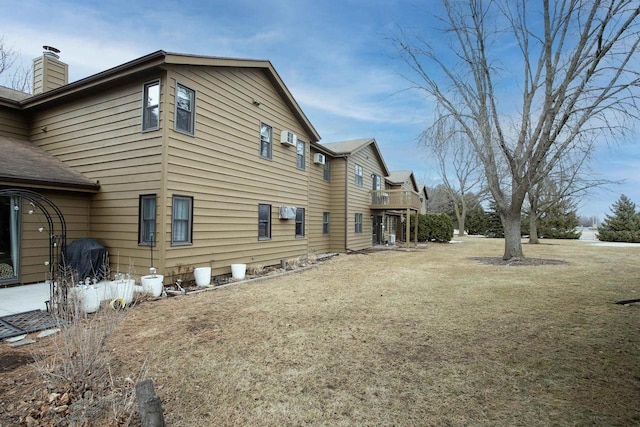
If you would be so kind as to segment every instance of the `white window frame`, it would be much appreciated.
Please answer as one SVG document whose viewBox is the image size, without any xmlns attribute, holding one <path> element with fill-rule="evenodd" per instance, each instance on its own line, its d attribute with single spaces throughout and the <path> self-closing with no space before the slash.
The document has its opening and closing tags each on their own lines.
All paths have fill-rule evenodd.
<svg viewBox="0 0 640 427">
<path fill-rule="evenodd" d="M 271 160 L 272 158 L 273 136 L 273 128 L 269 125 L 265 123 L 261 122 L 260 125 L 260 138 L 259 155 L 263 158 Z M 263 131 L 268 130 L 268 133 Z M 265 154 L 265 147 L 267 152 Z"/>
</svg>

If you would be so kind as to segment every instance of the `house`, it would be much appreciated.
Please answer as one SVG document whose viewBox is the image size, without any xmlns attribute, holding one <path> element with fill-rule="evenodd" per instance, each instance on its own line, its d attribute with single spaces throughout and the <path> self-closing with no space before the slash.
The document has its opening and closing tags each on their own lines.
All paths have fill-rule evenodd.
<svg viewBox="0 0 640 427">
<path fill-rule="evenodd" d="M 0 274 L 0 284 L 41 282 L 51 271 L 50 261 L 65 243 L 81 237 L 92 237 L 108 248 L 111 269 L 142 275 L 152 266 L 169 276 L 184 266 L 212 266 L 214 275 L 227 274 L 232 263 L 271 265 L 311 253 L 356 251 L 384 241 L 382 223 L 385 213 L 406 208 L 406 216 L 420 208 L 416 190 L 389 190 L 384 181 L 388 171 L 374 139 L 320 145 L 320 136 L 269 61 L 198 56 L 158 51 L 70 84 L 67 69 L 56 51 L 48 48 L 34 63 L 34 95 L 0 88 L 0 148 L 4 160 L 0 166 L 0 263 L 6 271 Z"/>
<path fill-rule="evenodd" d="M 387 243 L 391 240 L 395 243 L 395 234 L 404 217 L 417 214 L 420 208 L 420 203 L 414 178 L 412 187 L 387 180 L 390 174 L 375 139 L 370 138 L 321 144 L 335 153 L 336 159 L 343 159 L 332 170 L 336 170 L 333 176 L 343 177 L 333 189 L 333 193 L 344 205 L 345 214 L 344 221 L 344 232 L 339 231 L 344 238 L 344 250 L 348 251 L 365 249 L 375 245 Z M 411 236 L 408 220 L 406 226 L 406 235 Z M 417 237 L 417 221 L 414 233 L 414 241 Z"/>
</svg>

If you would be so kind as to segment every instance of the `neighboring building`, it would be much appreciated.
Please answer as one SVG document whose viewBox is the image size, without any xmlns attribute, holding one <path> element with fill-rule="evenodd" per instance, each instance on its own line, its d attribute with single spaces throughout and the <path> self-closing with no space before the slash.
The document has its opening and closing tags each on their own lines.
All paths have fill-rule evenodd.
<svg viewBox="0 0 640 427">
<path fill-rule="evenodd" d="M 58 208 L 65 221 L 67 242 L 82 237 L 92 237 L 108 248 L 112 270 L 146 275 L 151 264 L 167 276 L 182 266 L 213 266 L 213 274 L 227 274 L 232 263 L 272 265 L 284 260 L 313 253 L 356 251 L 387 240 L 380 226 L 388 209 L 419 210 L 417 191 L 403 190 L 408 199 L 395 201 L 383 182 L 388 172 L 374 139 L 319 145 L 320 137 L 269 61 L 193 56 L 158 51 L 73 83 L 67 83 L 68 68 L 49 50 L 34 61 L 34 96 L 0 87 L 0 148 L 3 160 L 0 166 L 0 192 L 15 188 L 35 192 Z M 52 241 L 39 229 L 56 228 L 56 219 L 49 226 L 37 210 L 29 216 L 28 200 L 15 195 L 0 197 L 0 264 L 10 265 L 12 271 L 0 277 L 0 283 L 29 283 L 45 280 Z"/>
<path fill-rule="evenodd" d="M 344 162 L 338 164 L 339 175 L 344 175 L 344 187 L 337 186 L 332 190 L 335 196 L 344 201 L 345 210 L 344 233 L 344 249 L 348 251 L 365 249 L 374 245 L 395 243 L 396 233 L 401 225 L 403 217 L 409 217 L 412 212 L 416 215 L 421 207 L 413 174 L 409 173 L 412 180 L 409 184 L 391 182 L 386 179 L 390 174 L 375 139 L 360 139 L 347 141 L 321 144 L 335 153 Z M 405 233 L 410 235 L 407 221 Z M 416 227 L 414 234 L 418 233 Z"/>
</svg>

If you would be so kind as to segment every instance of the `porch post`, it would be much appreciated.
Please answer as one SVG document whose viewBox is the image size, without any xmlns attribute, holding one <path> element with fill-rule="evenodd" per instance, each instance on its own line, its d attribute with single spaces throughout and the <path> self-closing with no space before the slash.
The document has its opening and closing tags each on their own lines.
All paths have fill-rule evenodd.
<svg viewBox="0 0 640 427">
<path fill-rule="evenodd" d="M 410 208 L 407 208 L 406 215 L 405 236 L 405 247 L 409 249 L 409 245 L 411 238 L 410 217 L 411 219 L 410 212 Z"/>
<path fill-rule="evenodd" d="M 417 247 L 418 241 L 418 224 L 419 216 L 418 211 L 415 212 L 414 231 L 414 239 L 415 247 Z"/>
</svg>

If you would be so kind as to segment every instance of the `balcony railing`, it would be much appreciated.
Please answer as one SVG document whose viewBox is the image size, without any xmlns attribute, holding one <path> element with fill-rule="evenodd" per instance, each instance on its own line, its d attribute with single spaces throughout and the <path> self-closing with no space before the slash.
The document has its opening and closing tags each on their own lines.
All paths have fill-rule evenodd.
<svg viewBox="0 0 640 427">
<path fill-rule="evenodd" d="M 419 211 L 421 206 L 420 197 L 417 192 L 405 190 L 370 190 L 371 200 L 370 209 L 414 209 Z"/>
</svg>

